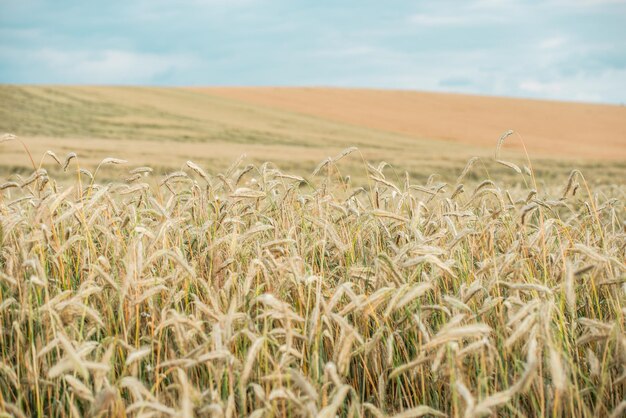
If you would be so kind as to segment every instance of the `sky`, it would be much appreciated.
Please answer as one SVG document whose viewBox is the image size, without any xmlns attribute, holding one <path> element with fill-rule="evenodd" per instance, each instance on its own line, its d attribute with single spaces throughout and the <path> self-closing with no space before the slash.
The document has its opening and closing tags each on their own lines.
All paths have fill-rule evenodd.
<svg viewBox="0 0 626 418">
<path fill-rule="evenodd" d="M 0 0 L 0 83 L 231 86 L 333 86 L 421 90 L 626 104 L 626 0 L 465 0 L 461 1 L 337 0 L 104 0 Z"/>
</svg>

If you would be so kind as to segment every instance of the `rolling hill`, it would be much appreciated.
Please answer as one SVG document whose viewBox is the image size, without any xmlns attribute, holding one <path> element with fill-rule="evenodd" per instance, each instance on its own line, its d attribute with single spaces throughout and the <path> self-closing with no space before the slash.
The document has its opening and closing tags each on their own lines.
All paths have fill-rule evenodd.
<svg viewBox="0 0 626 418">
<path fill-rule="evenodd" d="M 492 164 L 493 154 L 498 137 L 506 130 L 513 129 L 523 138 L 535 168 L 551 175 L 565 176 L 575 167 L 588 171 L 597 181 L 626 174 L 626 107 L 402 91 L 315 88 L 183 88 L 2 85 L 0 89 L 0 131 L 18 134 L 36 161 L 49 149 L 60 155 L 72 151 L 78 153 L 82 166 L 93 167 L 103 158 L 113 156 L 127 159 L 131 165 L 150 165 L 163 171 L 179 169 L 189 158 L 215 171 L 223 169 L 244 152 L 249 162 L 273 161 L 282 168 L 307 174 L 323 159 L 349 146 L 357 146 L 365 159 L 376 162 L 385 160 L 397 168 L 424 177 L 436 172 L 446 179 L 458 175 L 466 160 L 473 156 L 483 157 L 486 174 L 508 173 L 507 168 Z M 0 172 L 25 171 L 32 164 L 22 147 L 15 144 L 2 144 L 0 150 Z M 512 136 L 505 146 L 506 158 L 523 163 L 519 137 Z M 341 164 L 347 172 L 363 172 L 363 159 L 352 157 Z"/>
</svg>

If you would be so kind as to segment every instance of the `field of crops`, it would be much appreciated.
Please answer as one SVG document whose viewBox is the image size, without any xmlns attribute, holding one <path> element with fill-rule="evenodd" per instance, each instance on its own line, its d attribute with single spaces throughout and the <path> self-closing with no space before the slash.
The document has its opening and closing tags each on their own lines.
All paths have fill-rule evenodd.
<svg viewBox="0 0 626 418">
<path fill-rule="evenodd" d="M 307 178 L 321 160 L 356 145 L 365 159 L 373 163 L 388 162 L 398 174 L 389 174 L 397 182 L 406 170 L 414 181 L 424 183 L 434 173 L 439 181 L 454 182 L 466 161 L 475 156 L 482 159 L 469 174 L 474 182 L 489 178 L 518 183 L 514 172 L 493 162 L 493 151 L 498 138 L 506 130 L 515 129 L 518 134 L 507 143 L 506 158 L 521 164 L 525 159 L 520 139 L 526 143 L 539 182 L 565 182 L 573 167 L 583 171 L 592 185 L 607 184 L 626 176 L 626 107 L 515 99 L 393 91 L 337 89 L 201 89 L 150 87 L 0 85 L 0 133 L 9 132 L 19 136 L 37 160 L 50 149 L 59 154 L 74 152 L 80 157 L 81 168 L 94 170 L 101 160 L 111 155 L 122 156 L 133 166 L 150 165 L 158 177 L 179 170 L 189 158 L 216 173 L 225 170 L 242 154 L 246 154 L 245 164 L 261 165 L 268 160 L 284 171 Z M 0 178 L 16 173 L 27 176 L 34 168 L 22 146 L 13 144 L 0 149 Z M 367 178 L 362 159 L 354 158 L 343 161 L 342 168 L 358 185 L 365 185 Z M 101 171 L 100 181 L 118 180 L 119 174 L 104 167 Z M 47 168 L 60 181 L 66 177 L 62 171 L 54 167 Z"/>
<path fill-rule="evenodd" d="M 352 147 L 322 162 L 306 178 L 283 172 L 271 163 L 244 165 L 238 160 L 219 174 L 192 161 L 164 176 L 109 156 L 92 169 L 85 169 L 76 154 L 33 154 L 31 172 L 10 175 L 0 182 L 0 411 L 13 416 L 213 416 L 408 417 L 550 416 L 621 417 L 626 409 L 626 285 L 624 207 L 625 185 L 592 185 L 579 170 L 561 181 L 538 177 L 531 164 L 497 163 L 515 182 L 476 178 L 481 159 L 456 166 L 454 180 L 444 183 L 436 176 L 420 181 L 383 163 L 367 164 Z M 365 174 L 363 187 L 352 182 L 354 166 Z M 5 135 L 0 146 L 20 149 L 16 139 Z M 100 180 L 104 169 L 115 180 Z"/>
</svg>

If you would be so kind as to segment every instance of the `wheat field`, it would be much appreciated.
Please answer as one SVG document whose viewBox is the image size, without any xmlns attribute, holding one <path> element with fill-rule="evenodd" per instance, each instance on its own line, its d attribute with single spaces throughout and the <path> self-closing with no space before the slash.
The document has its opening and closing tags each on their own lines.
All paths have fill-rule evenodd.
<svg viewBox="0 0 626 418">
<path fill-rule="evenodd" d="M 413 92 L 345 89 L 251 88 L 239 89 L 90 86 L 0 85 L 0 133 L 10 132 L 19 136 L 37 159 L 50 149 L 62 155 L 75 151 L 80 157 L 82 167 L 93 171 L 101 160 L 111 155 L 120 155 L 134 166 L 151 166 L 157 176 L 180 170 L 188 159 L 221 173 L 242 154 L 248 155 L 245 162 L 259 166 L 268 160 L 284 171 L 307 178 L 319 162 L 352 146 L 357 146 L 366 160 L 376 164 L 386 160 L 397 171 L 396 182 L 406 170 L 416 182 L 423 183 L 435 173 L 438 181 L 453 183 L 466 161 L 475 156 L 482 158 L 470 174 L 472 180 L 495 179 L 519 183 L 516 173 L 492 162 L 494 145 L 502 132 L 514 128 L 520 137 L 507 143 L 506 158 L 521 163 L 525 161 L 521 137 L 533 157 L 533 165 L 539 182 L 566 182 L 572 168 L 581 169 L 593 185 L 608 184 L 626 176 L 626 107 L 619 106 Z M 34 166 L 21 146 L 6 146 L 0 151 L 0 174 L 3 178 L 15 173 L 28 177 Z M 367 177 L 360 160 L 348 159 L 341 164 L 359 186 L 366 184 Z M 116 171 L 102 167 L 100 181 L 117 180 Z M 47 167 L 56 179 L 64 178 L 64 172 L 53 167 Z"/>
<path fill-rule="evenodd" d="M 578 169 L 563 181 L 541 182 L 530 163 L 514 164 L 500 157 L 507 133 L 499 140 L 495 158 L 517 181 L 507 186 L 493 178 L 482 181 L 473 176 L 481 161 L 476 157 L 457 167 L 454 181 L 443 183 L 435 175 L 422 183 L 384 163 L 370 165 L 354 147 L 322 161 L 307 178 L 281 171 L 272 163 L 244 165 L 239 159 L 219 174 L 192 161 L 162 177 L 150 168 L 129 165 L 121 152 L 100 162 L 95 169 L 85 169 L 76 153 L 32 155 L 32 171 L 9 176 L 0 186 L 0 409 L 6 416 L 95 416 L 338 417 L 623 416 L 626 406 L 625 263 L 624 184 L 592 186 Z M 346 168 L 357 166 L 366 173 L 364 186 L 354 185 Z M 18 138 L 5 134 L 0 146 L 19 149 Z"/>
</svg>

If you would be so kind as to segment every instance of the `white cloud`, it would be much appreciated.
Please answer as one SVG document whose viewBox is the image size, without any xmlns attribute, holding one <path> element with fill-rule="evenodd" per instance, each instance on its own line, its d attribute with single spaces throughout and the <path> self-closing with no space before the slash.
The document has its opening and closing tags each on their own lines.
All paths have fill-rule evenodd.
<svg viewBox="0 0 626 418">
<path fill-rule="evenodd" d="M 540 40 L 539 47 L 540 49 L 547 50 L 556 49 L 563 46 L 567 43 L 567 39 L 565 37 L 559 36 L 555 36 L 557 37 L 553 37 L 545 39 L 541 41 Z"/>
<path fill-rule="evenodd" d="M 614 6 L 621 6 L 626 5 L 626 0 L 550 0 L 543 3 L 544 6 L 553 7 L 574 7 L 579 9 L 600 8 L 604 8 Z"/>
<path fill-rule="evenodd" d="M 531 93 L 536 94 L 548 95 L 552 96 L 558 94 L 562 92 L 563 88 L 561 84 L 557 82 L 541 82 L 534 80 L 527 80 L 520 83 L 519 87 L 522 91 Z"/>
<path fill-rule="evenodd" d="M 487 24 L 510 22 L 512 16 L 519 16 L 522 12 L 519 7 L 519 4 L 508 0 L 478 0 L 480 1 L 456 2 L 433 2 L 434 7 L 422 8 L 416 13 L 411 15 L 406 19 L 410 23 L 416 25 L 429 27 L 466 26 L 479 26 Z"/>
<path fill-rule="evenodd" d="M 154 54 L 112 49 L 95 51 L 74 50 L 66 51 L 55 49 L 42 49 L 35 52 L 29 57 L 34 61 L 54 74 L 77 83 L 113 83 L 117 84 L 150 83 L 155 81 L 160 76 L 167 73 L 184 70 L 192 66 L 194 61 L 192 57 L 182 55 Z"/>
<path fill-rule="evenodd" d="M 409 17 L 409 21 L 417 25 L 424 26 L 454 26 L 467 23 L 470 21 L 465 16 L 455 15 L 439 15 L 423 14 L 415 14 Z"/>
<path fill-rule="evenodd" d="M 323 74 L 316 78 L 307 78 L 307 84 L 358 87 L 372 87 L 437 91 L 449 91 L 461 93 L 479 94 L 593 102 L 623 102 L 626 97 L 626 70 L 595 69 L 589 72 L 577 66 L 569 67 L 570 49 L 588 48 L 566 39 L 547 37 L 544 46 L 558 49 L 545 49 L 540 53 L 530 45 L 515 58 L 515 63 L 522 63 L 526 65 L 504 65 L 496 64 L 509 62 L 509 51 L 497 48 L 471 49 L 451 53 L 446 50 L 409 52 L 355 44 L 338 45 L 334 50 L 318 51 L 311 53 L 314 59 L 324 54 L 327 68 L 333 68 L 333 76 L 330 80 Z M 368 71 L 351 71 L 352 67 L 345 64 L 346 60 L 357 67 Z M 564 65 L 571 71 L 563 71 Z"/>
<path fill-rule="evenodd" d="M 572 2 L 579 5 L 598 6 L 609 4 L 626 4 L 626 0 L 575 0 Z"/>
<path fill-rule="evenodd" d="M 222 13 L 227 11 L 238 10 L 245 7 L 253 6 L 259 0 L 180 0 L 173 2 L 170 0 L 137 0 L 136 2 L 128 2 L 129 12 L 133 13 L 133 19 L 139 21 L 161 20 L 174 19 L 178 16 L 190 16 L 199 15 L 211 18 Z"/>
<path fill-rule="evenodd" d="M 568 76 L 562 76 L 557 80 L 539 81 L 531 79 L 523 82 L 518 86 L 521 94 L 539 98 L 568 100 L 592 102 L 604 102 L 623 103 L 626 96 L 626 70 L 607 70 L 597 74 L 589 74 L 579 73 Z"/>
<path fill-rule="evenodd" d="M 331 48 L 314 50 L 309 52 L 308 55 L 315 57 L 331 57 L 335 58 L 356 57 L 368 57 L 377 59 L 381 59 L 384 57 L 389 58 L 387 57 L 393 53 L 391 51 L 366 45 L 347 45 Z"/>
</svg>

